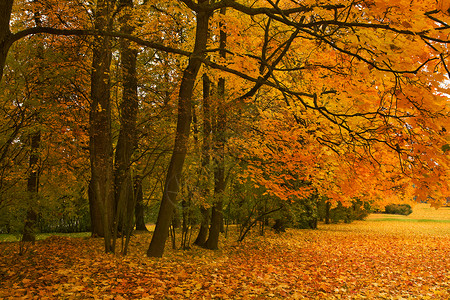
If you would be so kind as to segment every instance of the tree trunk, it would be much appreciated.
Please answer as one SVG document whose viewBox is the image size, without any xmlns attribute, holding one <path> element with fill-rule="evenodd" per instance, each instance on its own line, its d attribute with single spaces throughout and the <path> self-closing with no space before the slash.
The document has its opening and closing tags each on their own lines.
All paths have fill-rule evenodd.
<svg viewBox="0 0 450 300">
<path fill-rule="evenodd" d="M 145 208 L 143 200 L 143 194 L 141 180 L 137 175 L 134 181 L 134 194 L 136 203 L 135 208 L 135 218 L 136 230 L 148 231 L 145 224 L 145 220 L 144 216 Z"/>
<path fill-rule="evenodd" d="M 122 227 L 126 224 L 130 224 L 134 214 L 134 204 L 135 201 L 131 170 L 131 159 L 137 144 L 137 138 L 136 127 L 138 108 L 137 81 L 136 69 L 137 55 L 137 50 L 133 49 L 129 40 L 121 39 L 120 43 L 121 63 L 121 68 L 123 76 L 123 84 L 122 101 L 120 105 L 120 126 L 119 136 L 116 148 L 114 170 L 114 193 L 116 211 L 114 225 L 114 238 L 113 247 L 114 249 L 118 226 Z M 133 33 L 134 27 L 127 25 L 131 17 L 129 10 L 133 8 L 133 4 L 132 0 L 120 0 L 119 6 L 125 11 L 123 17 L 120 18 L 121 28 L 121 32 L 129 34 Z M 125 208 L 131 207 L 130 201 L 133 202 L 133 206 L 131 210 Z"/>
<path fill-rule="evenodd" d="M 203 81 L 203 104 L 202 108 L 203 114 L 203 140 L 201 158 L 201 162 L 200 178 L 204 177 L 201 175 L 206 173 L 206 178 L 210 177 L 209 176 L 210 153 L 211 143 L 211 138 L 210 134 L 211 130 L 210 94 L 210 81 L 207 75 L 208 74 L 204 74 L 202 79 Z M 209 216 L 209 209 L 205 208 L 202 204 L 200 208 L 201 216 L 201 222 L 199 232 L 197 238 L 193 243 L 199 246 L 203 246 L 206 241 L 208 236 Z M 205 182 L 199 183 L 203 186 L 202 191 L 204 199 L 208 199 L 209 191 L 208 185 L 208 181 L 206 179 Z"/>
<path fill-rule="evenodd" d="M 186 250 L 190 248 L 189 234 L 191 223 L 191 208 L 192 202 L 191 200 L 192 196 L 192 192 L 189 191 L 188 194 L 187 199 L 183 199 L 182 202 L 182 223 L 181 227 L 182 231 L 181 236 L 181 249 Z"/>
<path fill-rule="evenodd" d="M 30 140 L 29 172 L 27 183 L 27 190 L 29 199 L 28 208 L 23 230 L 22 241 L 28 241 L 35 242 L 35 225 L 37 221 L 36 203 L 36 199 L 38 195 L 40 170 L 39 169 L 39 154 L 41 139 L 41 133 L 40 129 L 36 129 L 31 135 Z M 38 63 L 38 72 L 42 70 L 43 49 L 43 45 L 41 42 L 37 44 L 37 52 L 36 56 Z M 36 98 L 40 97 L 40 91 L 39 87 L 43 83 L 37 78 L 35 88 L 33 88 L 31 95 Z M 41 21 L 39 12 L 34 12 L 34 18 L 36 26 L 41 26 Z M 37 123 L 37 117 L 33 120 Z"/>
<path fill-rule="evenodd" d="M 110 81 L 111 47 L 110 37 L 105 36 L 101 37 L 96 37 L 93 44 L 93 56 L 91 81 L 90 137 L 90 159 L 91 163 L 90 202 L 91 213 L 92 235 L 103 236 L 105 240 L 105 252 L 111 252 L 111 239 L 112 225 L 114 213 L 113 164 L 113 153 L 111 131 Z M 95 28 L 98 30 L 109 30 L 111 26 L 109 15 L 111 8 L 108 1 L 104 0 L 99 0 L 97 3 L 97 10 L 95 18 Z"/>
<path fill-rule="evenodd" d="M 204 57 L 204 50 L 206 49 L 208 34 L 208 25 L 210 14 L 209 12 L 198 11 L 197 16 L 197 24 L 195 42 L 193 54 L 190 58 L 188 65 L 183 73 L 179 94 L 178 103 L 178 116 L 174 148 L 166 177 L 162 199 L 154 233 L 147 252 L 148 257 L 162 257 L 172 218 L 177 200 L 177 196 L 179 189 L 182 169 L 187 151 L 189 139 L 191 118 L 191 99 L 196 78 L 202 61 L 197 57 Z M 203 4 L 207 0 L 201 0 L 198 4 Z"/>
<path fill-rule="evenodd" d="M 209 214 L 210 216 L 209 209 L 208 209 L 202 206 L 200 207 L 201 217 L 201 222 L 199 231 L 196 239 L 193 243 L 199 246 L 204 246 L 208 237 L 208 228 L 210 219 Z"/>
<path fill-rule="evenodd" d="M 11 11 L 12 13 L 13 0 L 2 0 L 0 3 L 0 81 L 1 81 L 6 60 L 9 49 L 11 45 L 10 35 L 11 35 L 10 29 Z"/>
<path fill-rule="evenodd" d="M 205 248 L 213 250 L 218 249 L 219 233 L 223 231 L 223 200 L 225 188 L 225 165 L 224 161 L 225 151 L 225 131 L 226 117 L 224 101 L 225 102 L 225 78 L 219 78 L 218 87 L 218 96 L 216 108 L 216 115 L 217 119 L 213 130 L 214 138 L 214 200 L 215 202 L 212 209 L 211 224 L 209 232 L 209 236 L 205 244 Z M 219 43 L 220 55 L 223 58 L 227 57 L 225 49 L 226 45 L 226 33 L 222 30 L 220 30 L 220 39 Z M 224 15 L 226 10 L 224 8 L 219 12 Z"/>
<path fill-rule="evenodd" d="M 325 203 L 325 224 L 330 224 L 330 217 L 331 203 L 327 201 Z"/>
<path fill-rule="evenodd" d="M 36 197 L 38 193 L 39 183 L 39 168 L 38 164 L 39 158 L 39 151 L 41 138 L 41 134 L 40 129 L 31 135 L 31 146 L 29 160 L 29 174 L 27 182 L 27 187 L 28 197 L 30 198 L 29 205 L 25 221 L 23 233 L 22 237 L 22 241 L 26 241 L 35 242 L 35 224 L 37 220 L 37 215 L 36 211 L 34 207 Z"/>
</svg>

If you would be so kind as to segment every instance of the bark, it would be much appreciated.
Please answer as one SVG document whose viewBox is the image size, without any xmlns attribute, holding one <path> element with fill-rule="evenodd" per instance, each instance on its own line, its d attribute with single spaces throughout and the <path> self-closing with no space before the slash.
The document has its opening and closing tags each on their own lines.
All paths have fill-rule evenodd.
<svg viewBox="0 0 450 300">
<path fill-rule="evenodd" d="M 125 199 L 124 208 L 123 219 L 123 223 L 122 234 L 124 234 L 126 238 L 125 244 L 122 243 L 122 254 L 125 256 L 127 253 L 129 243 L 132 232 L 133 231 L 134 219 L 133 220 L 135 205 L 135 199 L 132 180 L 131 173 L 126 179 L 124 183 L 124 187 L 121 192 L 127 196 L 120 195 L 121 198 Z"/>
<path fill-rule="evenodd" d="M 226 182 L 225 181 L 225 165 L 224 161 L 225 151 L 225 135 L 226 117 L 224 101 L 225 102 L 225 78 L 219 78 L 218 87 L 218 101 L 216 113 L 217 119 L 213 132 L 214 136 L 214 198 L 215 202 L 212 209 L 211 222 L 208 239 L 205 244 L 205 248 L 213 250 L 218 249 L 219 233 L 223 231 L 223 200 Z M 222 30 L 220 30 L 220 38 L 219 45 L 221 58 L 225 58 L 226 54 L 225 50 L 226 44 L 226 33 Z M 221 14 L 225 14 L 225 9 L 221 9 Z"/>
<path fill-rule="evenodd" d="M 9 23 L 10 23 L 13 3 L 13 0 L 2 0 L 0 3 L 0 81 L 1 81 L 6 60 L 9 49 L 12 43 L 11 38 L 10 40 L 11 35 Z"/>
<path fill-rule="evenodd" d="M 211 133 L 211 123 L 210 100 L 210 81 L 207 75 L 205 73 L 203 76 L 203 104 L 202 108 L 203 114 L 203 138 L 201 160 L 201 174 L 209 173 L 210 154 L 211 142 L 210 131 Z M 209 213 L 210 210 L 206 208 L 202 205 L 200 208 L 201 216 L 201 222 L 199 232 L 195 241 L 193 243 L 202 247 L 205 243 L 208 237 Z M 207 199 L 209 194 L 209 190 L 207 182 L 205 182 L 202 191 L 205 200 Z"/>
<path fill-rule="evenodd" d="M 114 211 L 113 166 L 113 153 L 111 131 L 110 81 L 111 47 L 110 37 L 107 36 L 95 37 L 93 48 L 93 57 L 91 79 L 91 98 L 90 121 L 90 159 L 91 165 L 90 200 L 91 216 L 93 219 L 91 221 L 93 235 L 103 236 L 105 241 L 105 252 L 111 252 L 111 236 Z M 97 10 L 95 18 L 95 27 L 99 30 L 108 30 L 110 27 L 109 12 L 110 9 L 108 1 L 102 0 L 97 1 Z"/>
<path fill-rule="evenodd" d="M 129 40 L 121 39 L 120 43 L 121 65 L 123 80 L 122 101 L 120 105 L 120 127 L 119 136 L 116 149 L 114 171 L 114 194 L 116 210 L 115 217 L 114 242 L 116 239 L 118 227 L 126 226 L 128 231 L 132 229 L 127 224 L 131 224 L 133 219 L 135 202 L 134 191 L 132 182 L 131 165 L 131 159 L 137 145 L 137 134 L 136 127 L 138 108 L 137 79 L 136 69 L 137 57 L 137 50 L 133 49 Z M 134 7 L 132 0 L 120 0 L 119 6 L 126 10 L 122 18 L 120 18 L 121 26 L 121 31 L 130 35 L 135 28 L 127 24 L 131 17 L 129 10 Z"/>
<path fill-rule="evenodd" d="M 174 147 L 166 177 L 162 199 L 158 216 L 154 233 L 147 252 L 148 257 L 162 257 L 164 251 L 165 243 L 169 233 L 169 229 L 177 200 L 177 196 L 180 185 L 181 174 L 188 146 L 190 130 L 191 116 L 191 99 L 196 78 L 201 64 L 201 60 L 204 56 L 204 50 L 206 49 L 208 33 L 208 25 L 210 12 L 200 11 L 197 14 L 197 23 L 193 55 L 190 57 L 188 65 L 184 71 L 181 82 L 178 100 L 178 115 L 176 133 Z M 203 0 L 198 2 L 201 4 L 207 2 Z"/>
<path fill-rule="evenodd" d="M 29 160 L 29 168 L 30 170 L 27 181 L 27 191 L 30 198 L 30 205 L 28 209 L 25 221 L 23 233 L 22 237 L 22 241 L 28 241 L 35 242 L 35 224 L 37 220 L 37 213 L 34 207 L 35 198 L 37 197 L 39 184 L 39 168 L 38 164 L 39 160 L 39 151 L 41 138 L 41 134 L 39 130 L 32 134 L 31 139 L 31 146 Z"/>
<path fill-rule="evenodd" d="M 209 209 L 205 208 L 206 207 L 200 207 L 201 217 L 201 222 L 199 231 L 196 239 L 193 243 L 199 246 L 204 246 L 208 237 L 208 227 L 210 219 L 209 214 L 210 216 Z"/>
<path fill-rule="evenodd" d="M 41 141 L 41 133 L 40 129 L 36 129 L 31 135 L 30 140 L 29 172 L 27 183 L 27 189 L 29 200 L 28 209 L 24 225 L 24 228 L 22 237 L 22 241 L 28 241 L 35 242 L 35 226 L 38 216 L 35 205 L 39 187 L 39 177 L 40 173 L 39 166 L 39 153 Z M 37 49 L 38 71 L 42 71 L 42 66 L 41 62 L 43 58 L 43 44 L 38 42 Z M 42 83 L 38 78 L 36 81 L 36 86 L 31 94 L 34 97 L 39 97 L 40 91 L 39 87 Z M 34 12 L 34 18 L 37 28 L 41 26 L 41 21 L 39 12 Z M 33 119 L 37 124 L 37 117 Z"/>
<path fill-rule="evenodd" d="M 214 204 L 212 209 L 211 222 L 208 239 L 205 244 L 205 248 L 213 250 L 219 249 L 218 248 L 219 235 L 223 228 L 223 212 L 222 214 L 224 192 L 226 187 L 225 176 L 224 151 L 225 139 L 224 133 L 225 129 L 225 111 L 222 106 L 223 101 L 219 101 L 219 105 L 217 113 L 217 119 L 218 117 L 216 128 L 213 132 L 215 136 L 214 151 Z M 220 78 L 218 86 L 220 95 L 224 90 L 225 82 L 223 78 Z"/>
<path fill-rule="evenodd" d="M 326 200 L 325 207 L 325 224 L 330 224 L 330 217 L 331 203 L 327 201 Z"/>
<path fill-rule="evenodd" d="M 145 213 L 145 207 L 143 199 L 143 194 L 141 180 L 140 178 L 135 178 L 134 185 L 134 192 L 136 204 L 135 207 L 135 216 L 136 230 L 148 231 L 145 224 L 144 211 Z"/>
<path fill-rule="evenodd" d="M 189 192 L 188 193 L 187 199 L 183 199 L 182 202 L 182 223 L 181 230 L 182 228 L 181 239 L 181 249 L 185 250 L 190 248 L 190 234 L 189 236 L 191 221 L 191 216 L 192 194 L 193 193 Z"/>
</svg>

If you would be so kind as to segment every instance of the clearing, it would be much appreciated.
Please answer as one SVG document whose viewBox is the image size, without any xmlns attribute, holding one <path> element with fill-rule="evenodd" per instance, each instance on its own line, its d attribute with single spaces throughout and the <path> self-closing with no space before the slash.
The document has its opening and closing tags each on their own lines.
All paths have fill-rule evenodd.
<svg viewBox="0 0 450 300">
<path fill-rule="evenodd" d="M 410 216 L 372 215 L 365 221 L 359 221 L 351 224 L 321 225 L 318 230 L 289 230 L 281 236 L 270 232 L 265 237 L 251 236 L 242 243 L 235 243 L 232 238 L 223 242 L 219 251 L 209 251 L 196 247 L 186 251 L 171 250 L 169 244 L 163 259 L 150 259 L 144 256 L 151 234 L 140 234 L 133 236 L 129 256 L 125 257 L 103 254 L 102 239 L 59 237 L 53 236 L 28 247 L 24 255 L 18 255 L 19 243 L 4 242 L 0 244 L 0 298 L 5 299 L 450 299 L 450 208 L 432 209 L 425 205 L 417 205 Z"/>
</svg>

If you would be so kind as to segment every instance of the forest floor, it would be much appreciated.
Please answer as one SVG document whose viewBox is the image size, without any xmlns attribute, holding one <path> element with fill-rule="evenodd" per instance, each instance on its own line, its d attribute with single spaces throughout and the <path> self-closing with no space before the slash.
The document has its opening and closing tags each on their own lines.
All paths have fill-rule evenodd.
<svg viewBox="0 0 450 300">
<path fill-rule="evenodd" d="M 241 243 L 234 242 L 235 238 L 222 239 L 220 251 L 209 251 L 196 247 L 186 251 L 172 250 L 168 242 L 165 255 L 161 260 L 144 256 L 152 234 L 137 234 L 132 237 L 130 252 L 126 257 L 103 253 L 103 243 L 101 239 L 52 236 L 33 245 L 25 245 L 26 253 L 19 255 L 19 242 L 0 242 L 0 299 L 450 299 L 450 208 L 432 209 L 422 205 L 411 216 L 372 215 L 365 221 L 358 221 L 351 224 L 320 225 L 318 230 L 291 230 L 279 235 L 268 231 L 264 237 L 253 235 Z"/>
</svg>

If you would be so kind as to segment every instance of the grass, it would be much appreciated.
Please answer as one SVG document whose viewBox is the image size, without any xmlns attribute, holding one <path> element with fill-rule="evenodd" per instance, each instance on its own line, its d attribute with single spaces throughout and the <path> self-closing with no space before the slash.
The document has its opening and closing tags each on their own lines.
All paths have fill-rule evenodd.
<svg viewBox="0 0 450 300">
<path fill-rule="evenodd" d="M 422 223 L 431 225 L 434 223 L 450 223 L 450 207 L 442 207 L 438 209 L 433 208 L 426 204 L 416 204 L 413 208 L 413 213 L 408 216 L 385 214 L 371 214 L 364 223 L 371 222 L 391 224 L 391 222 L 412 223 Z M 83 232 L 79 233 L 41 233 L 37 234 L 36 239 L 41 240 L 45 239 L 51 236 L 57 236 L 77 238 L 82 238 L 91 236 L 89 232 Z M 20 235 L 8 234 L 0 234 L 0 242 L 16 242 L 20 240 Z M 333 230 L 332 227 L 340 228 L 340 226 L 332 225 L 328 226 L 324 225 L 324 227 Z M 147 227 L 151 232 L 154 228 L 154 225 L 148 224 Z M 362 223 L 361 226 L 365 226 Z"/>
<path fill-rule="evenodd" d="M 388 218 L 381 218 L 373 219 L 370 221 L 375 222 L 384 222 L 389 221 L 408 222 L 428 222 L 445 223 L 450 223 L 450 220 L 444 220 L 426 219 L 414 219 L 408 218 L 410 219 L 391 218 L 387 217 Z"/>
<path fill-rule="evenodd" d="M 438 209 L 433 208 L 426 204 L 416 204 L 413 208 L 413 213 L 407 216 L 387 214 L 373 214 L 368 217 L 366 221 L 381 222 L 389 222 L 393 221 L 402 222 L 408 222 L 439 223 L 450 223 L 450 207 L 442 207 Z"/>
<path fill-rule="evenodd" d="M 91 233 L 89 232 L 80 232 L 78 233 L 39 233 L 36 235 L 36 239 L 39 240 L 43 240 L 51 236 L 58 236 L 75 238 L 79 238 L 90 237 Z M 20 235 L 10 234 L 0 234 L 0 242 L 16 242 L 20 240 Z"/>
</svg>

